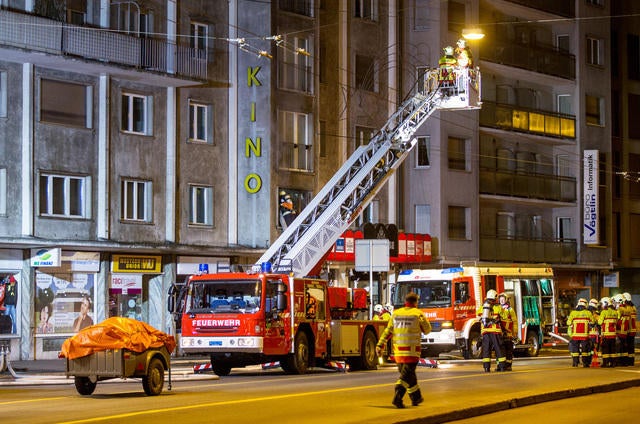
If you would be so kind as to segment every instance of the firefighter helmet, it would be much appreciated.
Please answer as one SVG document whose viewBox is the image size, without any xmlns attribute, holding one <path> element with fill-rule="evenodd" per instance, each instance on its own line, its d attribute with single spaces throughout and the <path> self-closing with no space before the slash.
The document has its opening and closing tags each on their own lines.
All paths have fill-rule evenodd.
<svg viewBox="0 0 640 424">
<path fill-rule="evenodd" d="M 376 304 L 374 307 L 374 311 L 377 313 L 382 313 L 383 309 L 383 306 L 380 304 Z"/>
<path fill-rule="evenodd" d="M 491 289 L 492 290 L 488 290 L 486 294 L 486 298 L 491 300 L 495 300 L 497 296 L 497 292 L 495 290 Z"/>
<path fill-rule="evenodd" d="M 613 301 L 616 303 L 620 304 L 624 303 L 624 298 L 622 294 L 617 294 L 613 297 Z"/>
<path fill-rule="evenodd" d="M 630 302 L 632 300 L 631 295 L 627 292 L 623 293 L 622 295 L 626 301 Z"/>
<path fill-rule="evenodd" d="M 581 306 L 586 307 L 587 307 L 587 300 L 583 298 L 581 298 L 578 300 L 577 307 Z"/>
<path fill-rule="evenodd" d="M 387 303 L 386 305 L 385 303 L 385 308 L 389 313 L 393 313 L 394 308 L 392 304 L 391 303 Z"/>
<path fill-rule="evenodd" d="M 609 297 L 603 297 L 600 301 L 601 304 L 603 308 L 607 308 L 611 303 L 611 301 Z"/>
<path fill-rule="evenodd" d="M 594 308 L 598 308 L 598 300 L 596 299 L 590 299 L 589 304 L 589 306 Z"/>
<path fill-rule="evenodd" d="M 452 46 L 446 46 L 443 50 L 445 55 L 448 56 L 452 56 L 454 54 L 454 50 Z"/>
</svg>

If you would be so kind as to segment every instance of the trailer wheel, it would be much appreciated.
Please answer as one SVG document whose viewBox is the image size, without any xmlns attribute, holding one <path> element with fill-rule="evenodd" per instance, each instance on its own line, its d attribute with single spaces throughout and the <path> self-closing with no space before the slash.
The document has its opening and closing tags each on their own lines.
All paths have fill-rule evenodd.
<svg viewBox="0 0 640 424">
<path fill-rule="evenodd" d="M 91 395 L 94 391 L 98 382 L 91 381 L 89 377 L 82 377 L 76 376 L 74 379 L 75 385 L 77 392 L 81 395 Z"/>
<path fill-rule="evenodd" d="M 295 349 L 293 354 L 288 355 L 285 361 L 287 363 L 282 367 L 285 372 L 291 374 L 303 374 L 307 372 L 309 362 L 310 352 L 308 340 L 306 333 L 303 331 L 299 331 L 295 338 Z"/>
<path fill-rule="evenodd" d="M 150 396 L 158 395 L 162 392 L 164 381 L 164 367 L 162 363 L 158 358 L 153 358 L 150 362 L 147 373 L 142 380 L 143 388 L 146 394 Z"/>
<path fill-rule="evenodd" d="M 528 330 L 526 337 L 526 344 L 530 346 L 526 349 L 526 355 L 529 357 L 535 357 L 539 355 L 540 345 L 539 336 L 537 332 L 533 330 Z"/>
</svg>

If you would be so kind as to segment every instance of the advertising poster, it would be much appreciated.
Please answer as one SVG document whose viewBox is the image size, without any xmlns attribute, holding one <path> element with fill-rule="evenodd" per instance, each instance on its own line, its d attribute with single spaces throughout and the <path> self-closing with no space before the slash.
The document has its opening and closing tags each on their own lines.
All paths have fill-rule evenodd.
<svg viewBox="0 0 640 424">
<path fill-rule="evenodd" d="M 94 292 L 94 274 L 73 273 L 52 275 L 38 272 L 36 276 L 36 317 L 37 321 L 36 334 L 50 334 L 73 333 L 94 324 L 94 308 L 93 304 Z"/>
</svg>

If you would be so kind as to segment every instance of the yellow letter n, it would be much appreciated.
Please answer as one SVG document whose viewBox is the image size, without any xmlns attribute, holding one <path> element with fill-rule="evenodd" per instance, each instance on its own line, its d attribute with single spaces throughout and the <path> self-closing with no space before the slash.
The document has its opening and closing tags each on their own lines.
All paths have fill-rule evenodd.
<svg viewBox="0 0 640 424">
<path fill-rule="evenodd" d="M 248 137 L 245 140 L 245 155 L 246 157 L 250 157 L 250 153 L 253 152 L 253 153 L 256 157 L 260 157 L 261 155 L 261 137 L 257 137 L 255 142 L 254 143 L 252 139 Z"/>
</svg>

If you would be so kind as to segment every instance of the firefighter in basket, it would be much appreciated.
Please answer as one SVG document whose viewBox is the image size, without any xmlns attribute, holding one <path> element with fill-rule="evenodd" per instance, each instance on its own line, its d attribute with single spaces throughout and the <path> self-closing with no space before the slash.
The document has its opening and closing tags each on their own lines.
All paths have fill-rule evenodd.
<svg viewBox="0 0 640 424">
<path fill-rule="evenodd" d="M 466 40 L 462 39 L 458 39 L 456 47 L 454 52 L 454 56 L 457 61 L 457 65 L 462 68 L 473 68 L 473 61 L 471 51 L 467 45 Z"/>
<path fill-rule="evenodd" d="M 592 358 L 591 353 L 591 342 L 589 336 L 589 328 L 594 322 L 592 313 L 588 309 L 588 305 L 586 299 L 580 298 L 574 310 L 570 314 L 567 320 L 568 330 L 568 334 L 570 337 L 569 349 L 572 359 L 572 367 L 578 367 L 581 358 L 584 367 L 590 367 Z"/>
<path fill-rule="evenodd" d="M 517 324 L 517 316 L 515 310 L 511 307 L 509 296 L 505 293 L 501 293 L 499 296 L 499 301 L 501 309 L 501 313 L 500 315 L 503 333 L 503 345 L 505 357 L 504 371 L 511 371 L 512 369 L 514 345 L 514 341 L 517 337 L 517 332 L 515 327 Z"/>
<path fill-rule="evenodd" d="M 455 85 L 456 75 L 455 70 L 457 65 L 457 61 L 454 55 L 454 50 L 452 46 L 448 46 L 443 49 L 445 55 L 439 59 L 438 78 L 439 85 L 444 88 L 450 88 Z M 450 94 L 446 90 L 444 94 Z"/>
<path fill-rule="evenodd" d="M 496 360 L 497 364 L 496 371 L 504 371 L 504 364 L 506 360 L 503 350 L 503 343 L 501 319 L 501 314 L 502 308 L 496 302 L 497 292 L 492 289 L 487 291 L 486 298 L 481 306 L 478 310 L 478 316 L 480 316 L 482 341 L 481 346 L 483 368 L 485 372 L 490 372 L 492 351 L 495 351 Z"/>
</svg>

